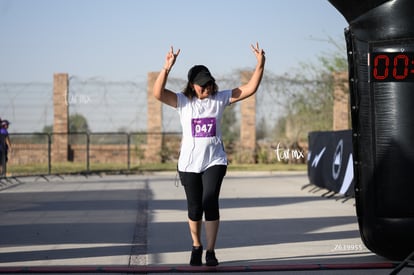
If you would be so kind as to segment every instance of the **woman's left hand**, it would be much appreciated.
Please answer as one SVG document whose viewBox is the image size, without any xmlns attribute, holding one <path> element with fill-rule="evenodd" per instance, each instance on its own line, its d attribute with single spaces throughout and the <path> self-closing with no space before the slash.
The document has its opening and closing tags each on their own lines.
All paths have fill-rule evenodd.
<svg viewBox="0 0 414 275">
<path fill-rule="evenodd" d="M 256 45 L 251 44 L 251 48 L 257 59 L 258 63 L 263 64 L 265 60 L 265 53 L 263 49 L 260 49 L 258 42 L 257 41 Z"/>
</svg>

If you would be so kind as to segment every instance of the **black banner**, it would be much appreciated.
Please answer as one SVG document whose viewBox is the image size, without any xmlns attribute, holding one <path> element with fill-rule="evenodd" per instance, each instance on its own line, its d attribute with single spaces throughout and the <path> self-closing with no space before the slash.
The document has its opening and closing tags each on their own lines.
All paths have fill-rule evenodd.
<svg viewBox="0 0 414 275">
<path fill-rule="evenodd" d="M 331 191 L 345 195 L 354 195 L 353 170 L 352 143 L 352 130 L 345 130 L 343 131 L 309 132 L 308 176 L 311 183 L 319 187 L 327 189 Z"/>
</svg>

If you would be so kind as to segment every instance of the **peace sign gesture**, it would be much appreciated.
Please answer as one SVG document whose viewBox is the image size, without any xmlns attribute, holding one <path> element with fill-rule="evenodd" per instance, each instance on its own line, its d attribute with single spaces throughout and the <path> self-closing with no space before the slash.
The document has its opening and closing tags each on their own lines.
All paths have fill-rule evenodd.
<svg viewBox="0 0 414 275">
<path fill-rule="evenodd" d="M 172 45 L 171 48 L 169 52 L 167 53 L 166 58 L 165 64 L 164 68 L 169 71 L 175 63 L 176 59 L 180 52 L 180 49 L 176 50 L 178 51 L 174 53 L 174 50 Z"/>
<path fill-rule="evenodd" d="M 259 64 L 263 64 L 265 60 L 265 54 L 264 50 L 259 48 L 259 45 L 257 41 L 256 45 L 251 44 L 251 48 L 256 56 L 257 60 Z"/>
</svg>

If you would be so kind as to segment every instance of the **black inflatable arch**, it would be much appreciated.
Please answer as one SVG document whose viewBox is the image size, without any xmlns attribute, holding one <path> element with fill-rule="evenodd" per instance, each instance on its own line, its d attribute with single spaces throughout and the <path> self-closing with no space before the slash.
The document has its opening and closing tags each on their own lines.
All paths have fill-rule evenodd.
<svg viewBox="0 0 414 275">
<path fill-rule="evenodd" d="M 389 259 L 402 260 L 414 251 L 414 0 L 328 0 L 343 14 L 350 26 L 344 31 L 347 44 L 351 106 L 356 207 L 360 232 L 365 245 L 372 251 Z"/>
</svg>

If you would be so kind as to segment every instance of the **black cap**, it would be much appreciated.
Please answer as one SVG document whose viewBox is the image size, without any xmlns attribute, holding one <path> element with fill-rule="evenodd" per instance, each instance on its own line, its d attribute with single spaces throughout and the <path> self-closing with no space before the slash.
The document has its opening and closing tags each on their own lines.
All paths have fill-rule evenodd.
<svg viewBox="0 0 414 275">
<path fill-rule="evenodd" d="M 188 81 L 195 84 L 202 86 L 206 85 L 209 82 L 215 82 L 215 80 L 206 66 L 202 65 L 195 65 L 189 70 L 188 75 Z"/>
</svg>

